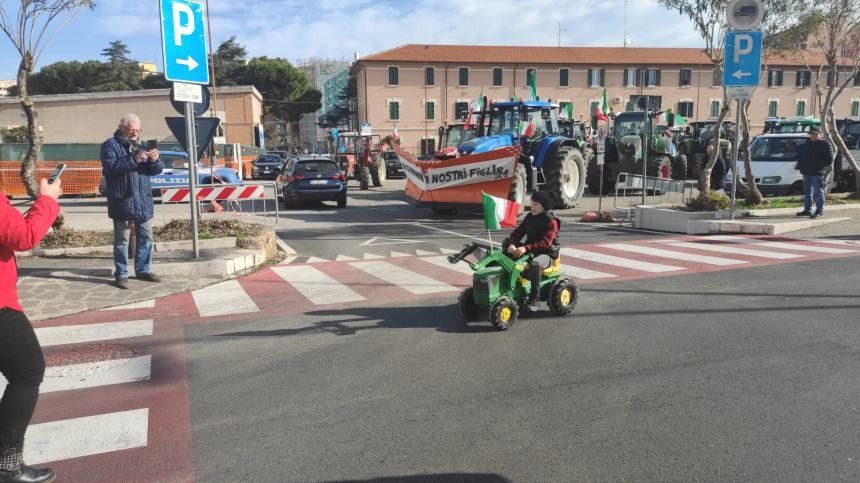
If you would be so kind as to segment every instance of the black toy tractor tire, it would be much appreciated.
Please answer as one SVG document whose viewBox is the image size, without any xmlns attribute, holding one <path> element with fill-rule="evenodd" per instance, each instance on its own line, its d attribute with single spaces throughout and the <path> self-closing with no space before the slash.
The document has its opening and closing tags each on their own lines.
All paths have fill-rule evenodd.
<svg viewBox="0 0 860 483">
<path fill-rule="evenodd" d="M 672 179 L 679 180 L 685 180 L 687 176 L 687 167 L 688 163 L 687 160 L 686 155 L 680 154 L 671 160 L 672 168 Z"/>
<path fill-rule="evenodd" d="M 385 164 L 380 157 L 375 157 L 373 163 L 372 167 L 370 169 L 371 180 L 374 187 L 381 187 L 386 180 L 387 171 L 386 170 Z"/>
<path fill-rule="evenodd" d="M 340 208 L 345 208 L 347 205 L 347 197 L 348 196 L 344 195 L 337 199 L 337 207 Z"/>
<path fill-rule="evenodd" d="M 492 306 L 489 313 L 489 319 L 492 325 L 501 331 L 507 331 L 517 320 L 519 307 L 515 301 L 509 297 L 500 297 Z"/>
<path fill-rule="evenodd" d="M 586 176 L 586 184 L 590 193 L 594 195 L 600 195 L 600 170 L 595 156 L 588 164 Z M 613 193 L 615 180 L 613 177 L 611 167 L 608 165 L 604 164 L 603 168 L 604 172 L 603 187 L 603 196 Z"/>
<path fill-rule="evenodd" d="M 372 183 L 371 170 L 366 166 L 362 166 L 358 171 L 358 178 L 360 186 L 360 190 L 368 190 L 371 183 Z"/>
<path fill-rule="evenodd" d="M 567 277 L 562 277 L 551 286 L 549 295 L 547 301 L 551 312 L 556 315 L 566 315 L 573 311 L 578 301 L 579 290 L 574 280 Z"/>
<path fill-rule="evenodd" d="M 473 288 L 470 287 L 463 290 L 458 297 L 458 305 L 461 313 L 467 321 L 474 321 L 478 319 L 480 315 L 480 309 L 474 301 L 473 294 Z"/>
<path fill-rule="evenodd" d="M 527 178 L 525 166 L 521 163 L 517 163 L 514 172 L 514 174 L 509 192 L 508 199 L 519 204 L 518 215 L 522 213 L 526 203 L 527 185 Z"/>
<path fill-rule="evenodd" d="M 586 173 L 586 166 L 581 153 L 577 148 L 570 146 L 563 146 L 558 149 L 554 159 L 550 160 L 544 164 L 544 174 L 546 178 L 546 188 L 555 198 L 555 209 L 567 209 L 575 207 L 582 197 L 585 189 Z"/>
</svg>

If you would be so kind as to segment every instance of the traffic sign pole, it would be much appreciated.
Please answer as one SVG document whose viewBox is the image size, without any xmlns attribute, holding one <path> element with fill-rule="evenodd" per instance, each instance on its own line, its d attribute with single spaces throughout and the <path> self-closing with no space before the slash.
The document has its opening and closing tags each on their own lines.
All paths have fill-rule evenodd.
<svg viewBox="0 0 860 483">
<path fill-rule="evenodd" d="M 198 205 L 196 193 L 197 175 L 197 159 L 196 136 L 196 131 L 194 123 L 194 104 L 190 102 L 186 102 L 185 119 L 188 144 L 189 172 L 190 201 L 191 213 L 192 247 L 194 259 L 199 259 L 198 232 Z"/>
<path fill-rule="evenodd" d="M 739 154 L 739 130 L 741 99 L 736 99 L 735 132 L 735 138 L 733 143 L 732 170 L 732 177 L 733 179 L 731 197 L 730 219 L 734 221 L 735 217 L 737 185 L 739 177 L 738 174 L 738 167 L 737 163 Z"/>
</svg>

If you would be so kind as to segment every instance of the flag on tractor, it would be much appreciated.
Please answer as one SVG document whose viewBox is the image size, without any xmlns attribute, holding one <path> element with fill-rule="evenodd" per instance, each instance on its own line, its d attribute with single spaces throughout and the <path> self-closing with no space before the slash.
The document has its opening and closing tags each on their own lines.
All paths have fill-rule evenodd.
<svg viewBox="0 0 860 483">
<path fill-rule="evenodd" d="M 482 89 L 479 97 L 469 105 L 469 109 L 467 118 L 465 123 L 465 127 L 468 128 L 472 125 L 473 115 L 477 112 L 483 111 L 483 94 Z"/>
<path fill-rule="evenodd" d="M 536 70 L 533 69 L 528 71 L 528 75 L 527 84 L 529 88 L 529 94 L 530 100 L 534 101 L 538 99 L 537 93 L 536 82 Z"/>
<path fill-rule="evenodd" d="M 517 215 L 520 208 L 520 204 L 513 201 L 500 198 L 482 193 L 482 201 L 484 213 L 485 228 L 488 230 L 498 230 L 504 227 L 512 228 L 517 226 Z"/>
<path fill-rule="evenodd" d="M 668 125 L 671 118 L 673 125 L 678 126 L 682 126 L 686 125 L 685 119 L 681 116 L 673 113 L 671 109 L 668 109 L 657 116 L 656 121 L 658 125 Z"/>
<path fill-rule="evenodd" d="M 599 120 L 608 121 L 608 117 L 606 115 L 609 109 L 607 95 L 605 87 L 602 92 L 601 100 L 595 109 L 595 112 L 592 114 Z"/>
<path fill-rule="evenodd" d="M 397 127 L 396 126 L 396 122 L 394 122 L 393 125 L 392 137 L 395 141 L 397 139 L 398 135 Z"/>
<path fill-rule="evenodd" d="M 560 120 L 573 120 L 573 105 L 571 102 L 565 102 L 561 109 L 558 117 Z"/>
<path fill-rule="evenodd" d="M 519 125 L 519 136 L 530 137 L 534 135 L 536 129 L 534 124 L 529 121 L 521 121 Z"/>
</svg>

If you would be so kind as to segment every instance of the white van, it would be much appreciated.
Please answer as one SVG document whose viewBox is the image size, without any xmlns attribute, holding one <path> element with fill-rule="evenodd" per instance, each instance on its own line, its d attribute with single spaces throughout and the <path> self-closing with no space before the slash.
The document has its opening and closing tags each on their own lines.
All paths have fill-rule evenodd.
<svg viewBox="0 0 860 483">
<path fill-rule="evenodd" d="M 808 141 L 808 133 L 787 133 L 783 134 L 767 134 L 756 137 L 750 145 L 751 165 L 757 187 L 763 195 L 799 195 L 803 193 L 803 177 L 796 167 L 798 159 L 797 155 L 799 146 Z M 738 160 L 738 172 L 740 177 L 746 180 L 743 160 Z M 729 187 L 731 183 L 731 173 L 729 173 L 726 180 Z"/>
</svg>

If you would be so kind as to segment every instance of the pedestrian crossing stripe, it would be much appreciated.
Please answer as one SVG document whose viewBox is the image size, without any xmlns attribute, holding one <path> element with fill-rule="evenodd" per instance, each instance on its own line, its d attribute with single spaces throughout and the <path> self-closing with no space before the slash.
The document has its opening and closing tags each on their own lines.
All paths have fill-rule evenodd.
<svg viewBox="0 0 860 483">
<path fill-rule="evenodd" d="M 399 252 L 394 251 L 390 252 L 390 257 L 393 258 L 404 257 L 408 257 L 412 255 L 408 255 L 410 254 Z"/>
<path fill-rule="evenodd" d="M 416 256 L 431 256 L 438 255 L 438 253 L 417 249 L 414 251 L 416 252 Z"/>
<path fill-rule="evenodd" d="M 135 320 L 121 322 L 66 326 L 52 327 L 41 327 L 34 329 L 42 347 L 62 345 L 87 343 L 147 336 L 153 335 L 153 320 Z"/>
<path fill-rule="evenodd" d="M 311 266 L 279 266 L 271 268 L 279 277 L 288 282 L 306 298 L 316 305 L 322 305 L 361 301 L 366 299 L 345 285 L 338 282 L 330 276 Z"/>
</svg>

